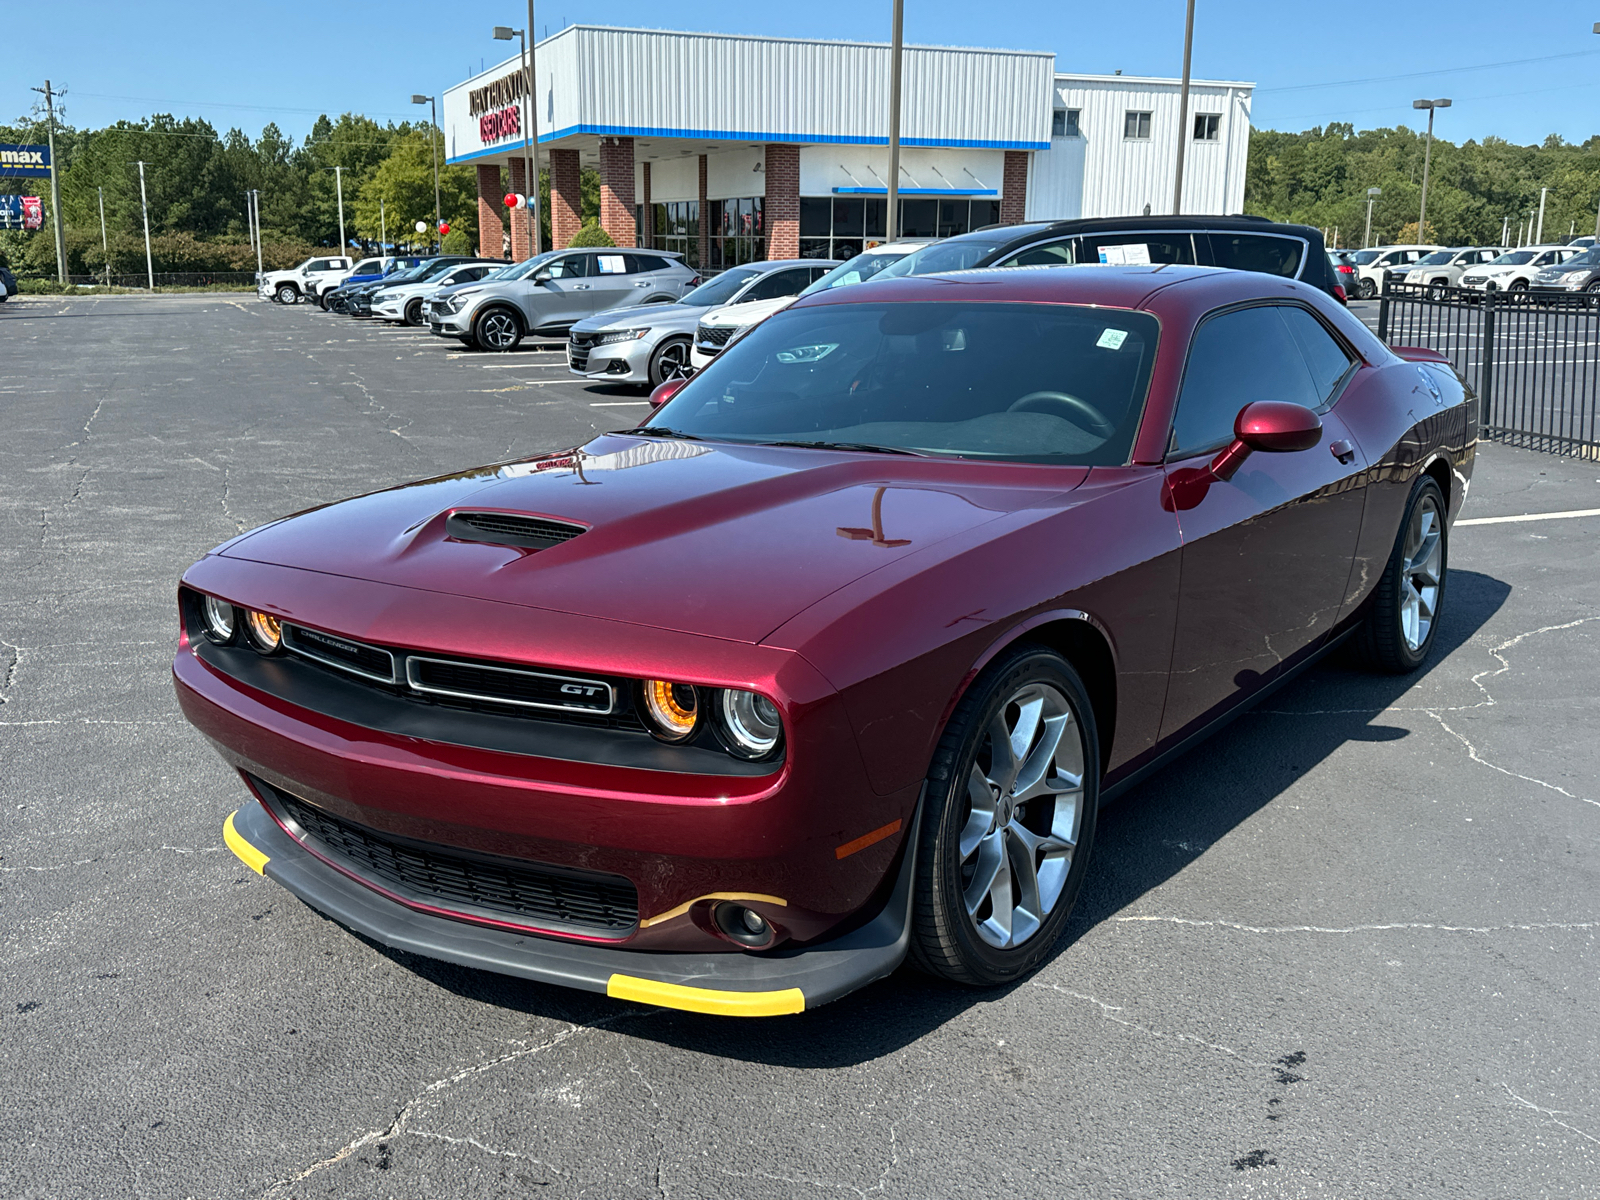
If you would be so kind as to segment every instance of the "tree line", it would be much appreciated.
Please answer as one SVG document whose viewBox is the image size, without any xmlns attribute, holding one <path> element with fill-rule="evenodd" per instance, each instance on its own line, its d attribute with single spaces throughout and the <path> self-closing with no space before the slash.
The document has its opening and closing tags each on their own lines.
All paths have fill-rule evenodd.
<svg viewBox="0 0 1600 1200">
<path fill-rule="evenodd" d="M 1338 231 L 1339 246 L 1361 247 L 1369 186 L 1383 189 L 1373 206 L 1372 244 L 1422 242 L 1449 246 L 1517 244 L 1519 224 L 1536 223 L 1542 188 L 1547 188 L 1543 232 L 1546 241 L 1564 241 L 1570 233 L 1595 234 L 1600 194 L 1600 135 L 1575 146 L 1552 134 L 1541 145 L 1518 145 L 1493 137 L 1456 144 L 1435 136 L 1428 170 L 1427 229 L 1417 236 L 1425 151 L 1424 136 L 1405 127 L 1356 131 L 1351 124 L 1335 123 L 1298 133 L 1252 130 L 1246 180 L 1245 211 L 1278 220 Z"/>
<path fill-rule="evenodd" d="M 268 270 L 291 266 L 320 251 L 337 253 L 340 237 L 337 167 L 341 167 L 345 232 L 351 253 L 376 252 L 385 233 L 389 245 L 420 248 L 434 243 L 434 130 L 429 122 L 380 123 L 349 112 L 336 118 L 321 115 L 299 143 L 269 123 L 255 140 L 236 127 L 221 135 L 208 121 L 162 114 L 94 129 L 78 129 L 57 118 L 55 142 L 69 274 L 98 275 L 109 261 L 102 243 L 100 208 L 102 193 L 111 272 L 142 273 L 146 267 L 143 225 L 137 162 L 144 161 L 153 262 L 157 272 L 255 271 L 257 258 L 249 240 L 246 191 L 259 191 L 263 262 Z M 443 247 L 450 252 L 475 253 L 478 241 L 476 179 L 471 166 L 445 166 L 442 138 L 438 141 L 440 214 L 451 230 Z M 0 258 L 26 277 L 50 278 L 56 275 L 56 252 L 48 214 L 41 231 L 0 231 Z M 45 144 L 48 132 L 42 119 L 31 117 L 0 127 L 0 142 Z M 0 177 L 0 192 L 38 194 L 49 204 L 48 180 Z M 585 217 L 598 214 L 598 174 L 587 170 L 583 182 Z M 548 170 L 541 172 L 545 237 L 548 245 Z M 429 234 L 414 231 L 418 220 L 428 223 Z"/>
</svg>

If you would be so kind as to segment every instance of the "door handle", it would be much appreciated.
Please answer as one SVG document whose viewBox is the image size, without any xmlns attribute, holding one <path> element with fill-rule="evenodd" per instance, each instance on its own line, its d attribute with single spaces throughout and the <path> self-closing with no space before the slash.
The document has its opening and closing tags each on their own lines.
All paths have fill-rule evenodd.
<svg viewBox="0 0 1600 1200">
<path fill-rule="evenodd" d="M 581 283 L 573 284 L 573 290 L 591 290 L 591 285 Z"/>
<path fill-rule="evenodd" d="M 1330 443 L 1330 451 L 1341 465 L 1348 465 L 1355 460 L 1355 451 L 1353 446 L 1349 441 L 1340 439 Z"/>
<path fill-rule="evenodd" d="M 635 282 L 633 286 L 637 288 L 647 288 L 651 285 L 649 280 L 645 280 Z"/>
</svg>

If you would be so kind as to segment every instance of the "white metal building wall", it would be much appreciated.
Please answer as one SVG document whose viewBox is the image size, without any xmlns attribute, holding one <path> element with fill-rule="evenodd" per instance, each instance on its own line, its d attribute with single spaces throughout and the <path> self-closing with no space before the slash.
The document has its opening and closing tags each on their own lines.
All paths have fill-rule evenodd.
<svg viewBox="0 0 1600 1200">
<path fill-rule="evenodd" d="M 1026 216 L 1030 219 L 1140 215 L 1147 204 L 1154 215 L 1171 212 L 1180 101 L 1179 87 L 1176 81 L 1118 76 L 1061 76 L 1056 77 L 1056 107 L 1079 110 L 1079 137 L 1052 138 L 1050 150 L 1032 156 Z M 1184 212 L 1194 214 L 1236 213 L 1242 210 L 1250 125 L 1251 84 L 1192 80 L 1186 138 Z M 1192 137 L 1194 115 L 1213 112 L 1222 116 L 1217 142 L 1196 142 Z M 1151 136 L 1147 141 L 1124 138 L 1125 116 L 1129 110 L 1151 112 Z"/>
<path fill-rule="evenodd" d="M 888 45 L 572 26 L 538 45 L 536 86 L 542 143 L 574 134 L 701 138 L 718 141 L 881 144 L 887 140 Z M 905 51 L 902 109 L 903 144 L 1004 149 L 1043 149 L 1048 145 L 1054 64 L 1051 53 L 908 46 Z M 441 120 L 451 161 L 466 161 L 485 151 L 467 101 L 470 90 L 514 71 L 521 60 L 513 58 L 445 92 Z M 500 142 L 486 153 L 504 154 L 508 144 Z"/>
</svg>

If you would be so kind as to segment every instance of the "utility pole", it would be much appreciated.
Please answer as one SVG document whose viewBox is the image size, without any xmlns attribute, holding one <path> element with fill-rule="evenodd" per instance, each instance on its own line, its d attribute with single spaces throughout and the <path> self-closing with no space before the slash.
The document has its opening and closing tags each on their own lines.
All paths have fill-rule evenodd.
<svg viewBox="0 0 1600 1200">
<path fill-rule="evenodd" d="M 110 280 L 111 276 L 110 269 L 109 252 L 107 232 L 104 214 L 103 195 L 103 187 L 97 187 L 100 220 L 102 231 L 103 252 L 105 263 L 106 286 L 110 288 Z"/>
<path fill-rule="evenodd" d="M 1541 191 L 1537 222 L 1537 231 L 1535 235 L 1534 244 L 1543 244 L 1543 231 L 1547 193 L 1550 188 L 1541 186 Z"/>
<path fill-rule="evenodd" d="M 335 165 L 334 169 L 336 174 L 336 187 L 340 236 L 340 255 L 344 256 L 347 252 L 347 244 L 345 236 L 345 228 L 342 201 L 342 166 Z"/>
<path fill-rule="evenodd" d="M 1363 250 L 1371 245 L 1371 233 L 1373 206 L 1376 198 L 1383 193 L 1381 187 L 1368 187 L 1367 192 L 1367 202 L 1366 223 L 1363 241 Z"/>
<path fill-rule="evenodd" d="M 137 164 L 139 169 L 141 196 L 141 205 L 143 217 L 145 242 L 147 259 L 147 274 L 149 289 L 153 292 L 154 285 L 153 276 L 153 263 L 151 253 L 147 199 L 145 181 L 144 163 L 141 159 Z"/>
<path fill-rule="evenodd" d="M 1174 196 L 1172 213 L 1179 216 L 1182 211 L 1182 200 L 1185 153 L 1188 136 L 1187 131 L 1195 0 L 1188 0 L 1187 7 L 1180 99 L 1180 114 L 1178 128 Z"/>
<path fill-rule="evenodd" d="M 1505 246 L 1508 244 L 1507 239 L 1509 235 L 1509 215 L 1503 218 L 1502 236 L 1500 245 Z"/>
<path fill-rule="evenodd" d="M 900 233 L 898 176 L 900 168 L 901 80 L 903 52 L 903 0 L 893 0 L 889 108 L 889 173 L 886 188 L 886 242 L 894 242 Z"/>
<path fill-rule="evenodd" d="M 264 274 L 263 253 L 263 242 L 259 206 L 259 190 L 252 190 L 251 194 L 254 222 L 256 234 L 256 252 L 258 263 L 258 285 L 259 287 L 260 275 Z"/>
<path fill-rule="evenodd" d="M 524 78 L 523 117 L 522 126 L 525 173 L 525 219 L 528 224 L 528 243 L 531 257 L 539 255 L 540 228 L 538 217 L 538 201 L 539 183 L 536 165 L 536 155 L 531 147 L 536 146 L 537 136 L 532 107 L 533 79 L 530 63 L 528 38 L 531 27 L 531 0 L 529 29 L 495 26 L 492 35 L 497 40 L 520 39 L 520 59 Z M 530 130 L 534 139 L 530 144 Z"/>
<path fill-rule="evenodd" d="M 386 217 L 385 213 L 384 200 L 380 196 L 380 258 L 386 257 Z"/>
<path fill-rule="evenodd" d="M 45 95 L 47 107 L 48 137 L 50 160 L 50 180 L 52 213 L 58 272 L 58 281 L 64 285 L 68 281 L 63 228 L 60 206 L 59 184 L 54 137 L 55 132 L 53 102 L 55 95 L 52 89 L 51 81 L 47 79 L 44 87 L 30 89 Z"/>
<path fill-rule="evenodd" d="M 1422 182 L 1417 239 L 1418 243 L 1425 243 L 1425 219 L 1427 194 L 1431 156 L 1431 146 L 1435 109 L 1440 108 L 1449 108 L 1453 101 L 1447 99 L 1420 99 L 1413 102 L 1414 109 L 1425 109 L 1429 112 L 1425 156 L 1424 173 Z"/>
<path fill-rule="evenodd" d="M 534 8 L 534 0 L 528 0 L 527 36 L 529 43 L 529 70 L 528 89 L 530 96 L 530 105 L 533 160 L 529 183 L 530 191 L 529 200 L 531 245 L 535 256 L 542 252 L 542 231 L 539 206 L 541 189 L 538 168 L 538 135 L 539 121 L 536 88 L 536 48 Z"/>
</svg>

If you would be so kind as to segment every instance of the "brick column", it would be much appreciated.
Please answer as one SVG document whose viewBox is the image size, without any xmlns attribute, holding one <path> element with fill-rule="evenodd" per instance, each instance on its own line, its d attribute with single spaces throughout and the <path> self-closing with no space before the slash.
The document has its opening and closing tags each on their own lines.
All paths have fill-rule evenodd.
<svg viewBox="0 0 1600 1200">
<path fill-rule="evenodd" d="M 635 184 L 634 142 L 630 137 L 601 138 L 600 153 L 600 224 L 618 247 L 632 247 L 637 245 L 634 208 Z"/>
<path fill-rule="evenodd" d="M 551 149 L 550 156 L 552 249 L 561 249 L 568 246 L 581 227 L 581 200 L 579 152 L 575 149 Z"/>
<path fill-rule="evenodd" d="M 529 236 L 529 224 L 526 210 L 507 210 L 511 239 L 511 254 L 513 261 L 524 261 L 531 257 L 531 240 Z M 515 157 L 510 160 L 510 192 L 526 195 L 526 167 L 524 158 Z"/>
<path fill-rule="evenodd" d="M 700 270 L 704 270 L 710 266 L 710 232 L 709 227 L 710 215 L 707 197 L 708 185 L 708 163 L 707 156 L 702 154 L 698 158 L 698 250 Z"/>
<path fill-rule="evenodd" d="M 765 147 L 765 181 L 764 218 L 766 237 L 766 256 L 769 261 L 799 258 L 799 146 L 786 144 L 770 144 Z"/>
<path fill-rule="evenodd" d="M 647 161 L 642 164 L 642 198 L 641 245 L 646 248 L 653 247 L 653 215 L 651 193 L 652 186 L 651 173 L 651 163 Z"/>
<path fill-rule="evenodd" d="M 1001 224 L 1020 224 L 1025 220 L 1028 155 L 1026 151 L 1005 151 L 1000 216 Z"/>
<path fill-rule="evenodd" d="M 501 213 L 506 212 L 503 201 L 505 190 L 502 185 L 500 167 L 496 164 L 479 164 L 476 168 L 479 231 L 478 252 L 481 257 L 502 258 L 505 231 Z"/>
</svg>

